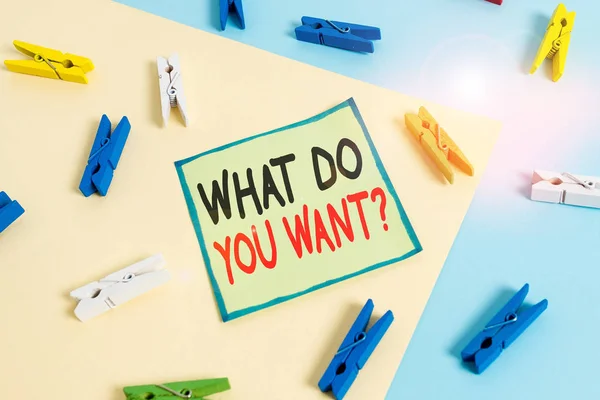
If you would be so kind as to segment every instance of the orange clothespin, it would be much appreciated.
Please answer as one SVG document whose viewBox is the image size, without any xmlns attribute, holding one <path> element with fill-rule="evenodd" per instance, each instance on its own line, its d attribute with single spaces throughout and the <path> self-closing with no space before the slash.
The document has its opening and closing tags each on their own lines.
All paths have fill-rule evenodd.
<svg viewBox="0 0 600 400">
<path fill-rule="evenodd" d="M 474 168 L 453 140 L 448 135 L 444 130 L 424 107 L 420 107 L 418 115 L 409 113 L 405 114 L 405 121 L 406 125 L 413 135 L 417 138 L 428 155 L 436 164 L 448 181 L 452 184 L 454 181 L 454 173 L 449 165 L 451 163 L 470 176 L 474 176 Z"/>
</svg>

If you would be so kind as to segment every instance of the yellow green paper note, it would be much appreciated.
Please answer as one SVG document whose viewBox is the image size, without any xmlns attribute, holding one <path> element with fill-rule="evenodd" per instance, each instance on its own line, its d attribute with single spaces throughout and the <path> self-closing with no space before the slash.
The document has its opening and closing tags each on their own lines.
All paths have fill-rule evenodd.
<svg viewBox="0 0 600 400">
<path fill-rule="evenodd" d="M 303 121 L 208 151 L 175 163 L 185 197 L 223 321 L 227 321 L 274 305 L 361 274 L 405 259 L 421 251 L 421 246 L 395 190 L 388 177 L 353 99 L 349 99 L 330 110 Z"/>
</svg>

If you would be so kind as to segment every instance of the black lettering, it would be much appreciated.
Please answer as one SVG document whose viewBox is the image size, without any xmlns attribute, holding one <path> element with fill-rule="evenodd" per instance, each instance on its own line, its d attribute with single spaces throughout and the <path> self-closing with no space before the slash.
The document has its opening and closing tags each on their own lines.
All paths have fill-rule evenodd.
<svg viewBox="0 0 600 400">
<path fill-rule="evenodd" d="M 326 190 L 335 184 L 337 177 L 337 173 L 335 167 L 333 156 L 329 153 L 323 149 L 319 147 L 314 147 L 311 149 L 313 166 L 316 181 L 318 188 L 322 191 Z M 331 176 L 328 180 L 324 182 L 321 174 L 318 156 L 320 156 L 328 162 L 330 169 Z"/>
<path fill-rule="evenodd" d="M 237 173 L 235 172 L 232 174 L 237 201 L 238 210 L 239 212 L 240 218 L 244 219 L 246 215 L 243 203 L 243 198 L 247 196 L 251 196 L 255 206 L 258 214 L 262 215 L 263 210 L 258 196 L 254 182 L 251 168 L 248 168 L 246 172 L 248 183 L 248 187 L 242 189 L 240 186 L 239 177 Z"/>
<path fill-rule="evenodd" d="M 264 209 L 269 209 L 269 196 L 273 195 L 277 200 L 281 206 L 285 206 L 285 201 L 281 195 L 274 181 L 271 173 L 269 167 L 265 164 L 263 167 L 263 205 Z"/>
<path fill-rule="evenodd" d="M 276 166 L 280 166 L 282 176 L 286 190 L 287 195 L 289 203 L 294 203 L 294 198 L 292 188 L 290 183 L 286 165 L 287 163 L 295 161 L 296 156 L 292 153 L 286 155 L 275 158 L 269 160 L 270 165 L 274 167 Z"/>
<path fill-rule="evenodd" d="M 227 219 L 230 219 L 232 214 L 231 209 L 228 187 L 228 171 L 224 169 L 222 173 L 222 190 L 217 180 L 213 180 L 212 185 L 212 192 L 211 201 L 209 201 L 202 183 L 198 183 L 197 188 L 203 203 L 214 224 L 218 224 L 219 220 L 219 207 Z"/>
<path fill-rule="evenodd" d="M 337 166 L 339 170 L 342 175 L 349 179 L 354 179 L 358 178 L 362 170 L 362 157 L 357 145 L 349 139 L 343 138 L 338 144 L 336 158 Z M 350 148 L 354 154 L 356 159 L 356 166 L 354 171 L 350 171 L 344 167 L 343 162 L 343 151 L 345 147 Z"/>
</svg>

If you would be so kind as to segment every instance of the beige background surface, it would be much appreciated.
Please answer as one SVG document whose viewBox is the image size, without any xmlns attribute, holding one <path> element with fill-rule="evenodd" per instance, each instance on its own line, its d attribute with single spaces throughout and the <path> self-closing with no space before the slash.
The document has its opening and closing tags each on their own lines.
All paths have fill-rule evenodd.
<svg viewBox="0 0 600 400">
<path fill-rule="evenodd" d="M 327 398 L 315 385 L 365 301 L 373 298 L 377 317 L 390 308 L 397 318 L 351 389 L 346 399 L 383 399 L 425 305 L 487 162 L 500 126 L 488 120 L 414 99 L 305 65 L 103 0 L 7 1 L 0 16 L 0 59 L 21 59 L 11 42 L 16 39 L 92 58 L 96 67 L 87 86 L 0 71 L 0 187 L 24 206 L 27 213 L 0 236 L 0 313 L 2 324 L 0 353 L 2 393 L 5 398 L 64 400 L 123 400 L 122 386 L 228 376 L 233 389 L 214 399 L 270 399 L 301 400 Z M 173 162 L 223 144 L 307 118 L 349 98 L 354 97 L 424 249 L 411 259 L 227 323 L 221 322 Z M 84 324 L 72 315 L 76 302 L 67 296 L 71 290 L 160 251 L 174 277 L 167 285 Z M 477 169 L 474 179 L 459 173 L 455 185 L 447 185 L 404 126 L 403 115 L 424 103 L 463 149 Z M 77 189 L 100 117 L 105 112 L 115 125 L 124 114 L 130 118 L 132 130 L 108 196 L 84 198 Z M 191 116 L 191 127 L 185 129 L 174 112 L 168 130 L 161 127 L 155 59 L 178 51 L 182 60 L 183 78 Z"/>
</svg>

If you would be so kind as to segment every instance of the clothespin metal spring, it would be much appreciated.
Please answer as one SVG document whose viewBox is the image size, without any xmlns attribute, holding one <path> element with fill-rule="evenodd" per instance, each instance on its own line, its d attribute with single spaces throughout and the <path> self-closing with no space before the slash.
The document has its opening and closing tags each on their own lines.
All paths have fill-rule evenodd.
<svg viewBox="0 0 600 400">
<path fill-rule="evenodd" d="M 359 344 L 366 339 L 367 335 L 365 332 L 361 332 L 356 335 L 356 336 L 353 343 L 339 350 L 336 354 L 336 356 L 344 353 L 350 350 Z"/>
<path fill-rule="evenodd" d="M 180 73 L 176 72 L 169 86 L 168 85 L 167 93 L 169 97 L 170 103 L 171 108 L 176 108 L 178 104 L 177 95 L 177 90 L 174 86 L 175 82 L 179 79 Z"/>
<path fill-rule="evenodd" d="M 60 75 L 57 70 L 51 62 L 41 55 L 39 54 L 35 54 L 34 57 L 34 61 L 39 62 L 44 62 L 52 69 L 59 79 L 63 80 L 62 79 L 60 76 Z"/>
<path fill-rule="evenodd" d="M 118 280 L 102 280 L 102 282 L 123 283 L 126 283 L 131 281 L 132 279 L 136 277 L 136 274 L 132 273 L 128 273 L 125 275 L 120 279 Z"/>
<path fill-rule="evenodd" d="M 560 48 L 562 44 L 562 39 L 563 39 L 568 36 L 570 36 L 571 32 L 562 33 L 562 29 L 561 28 L 561 33 L 559 37 L 557 39 L 553 41 L 551 50 L 550 51 L 547 57 L 547 59 L 552 59 L 556 53 Z M 560 22 L 563 28 L 566 28 L 568 24 L 567 18 L 563 18 Z"/>
<path fill-rule="evenodd" d="M 572 180 L 576 183 L 582 186 L 587 189 L 591 190 L 594 189 L 595 184 L 593 183 L 595 182 L 581 180 L 569 173 L 563 172 L 562 175 Z"/>
<path fill-rule="evenodd" d="M 35 62 L 42 63 L 40 62 L 45 62 L 54 72 L 58 78 L 60 80 L 64 80 L 63 79 L 60 75 L 57 69 L 49 59 L 40 54 L 34 54 L 33 58 Z M 70 68 L 74 67 L 73 61 L 69 60 L 63 60 L 65 61 L 59 63 L 62 65 L 66 68 Z"/>
<path fill-rule="evenodd" d="M 511 313 L 506 316 L 505 321 L 500 323 L 491 325 L 484 328 L 484 331 L 500 327 L 516 322 L 518 318 L 517 314 L 513 313 Z"/>
<path fill-rule="evenodd" d="M 447 150 L 447 144 L 442 144 L 441 141 L 440 128 L 439 124 L 436 123 L 435 134 L 437 142 L 437 146 L 440 150 L 445 151 Z M 430 129 L 430 123 L 427 121 L 423 121 L 423 127 L 426 129 Z"/>
<path fill-rule="evenodd" d="M 192 391 L 188 389 L 184 389 L 180 392 L 175 391 L 163 385 L 157 384 L 156 386 L 176 396 L 184 399 L 188 399 L 192 398 Z"/>
<path fill-rule="evenodd" d="M 106 147 L 110 142 L 110 138 L 104 138 L 102 142 L 99 149 L 93 153 L 92 153 L 88 159 L 88 163 L 91 160 L 106 148 Z"/>
<path fill-rule="evenodd" d="M 326 22 L 339 32 L 342 33 L 350 33 L 350 28 L 348 27 L 341 29 L 343 28 L 340 28 L 332 22 L 328 20 L 326 20 Z"/>
</svg>

